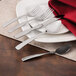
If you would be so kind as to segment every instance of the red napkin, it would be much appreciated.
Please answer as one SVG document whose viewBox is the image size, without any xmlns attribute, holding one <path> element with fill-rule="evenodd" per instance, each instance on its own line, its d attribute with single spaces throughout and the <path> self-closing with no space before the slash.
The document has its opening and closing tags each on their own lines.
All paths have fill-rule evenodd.
<svg viewBox="0 0 76 76">
<path fill-rule="evenodd" d="M 48 3 L 50 8 L 52 8 L 56 11 L 52 12 L 56 15 L 54 16 L 62 17 L 61 20 L 64 25 L 76 36 L 76 0 L 50 0 Z"/>
</svg>

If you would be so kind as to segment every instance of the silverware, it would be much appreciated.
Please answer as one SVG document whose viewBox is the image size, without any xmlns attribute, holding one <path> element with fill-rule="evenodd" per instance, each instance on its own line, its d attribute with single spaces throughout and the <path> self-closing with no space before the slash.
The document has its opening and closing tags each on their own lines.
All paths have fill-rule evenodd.
<svg viewBox="0 0 76 76">
<path fill-rule="evenodd" d="M 24 41 L 15 47 L 18 51 L 19 50 L 29 43 L 31 42 L 38 37 L 48 32 L 47 31 L 46 29 L 44 32 L 41 32 L 36 29 L 34 29 L 40 33 L 36 35 L 35 36 Z M 46 22 L 42 24 L 43 26 L 43 27 L 48 25 L 49 24 L 51 23 L 48 21 L 47 22 L 45 21 Z M 23 35 L 17 35 L 19 36 L 14 36 L 17 38 Z M 40 28 L 40 27 L 39 26 L 39 28 Z"/>
<path fill-rule="evenodd" d="M 28 16 L 32 16 L 31 17 L 38 15 L 38 16 L 43 13 L 40 12 L 42 12 L 40 6 L 38 5 L 31 10 L 25 14 L 21 16 L 17 17 L 13 19 L 12 19 L 4 24 L 3 23 L 3 27 L 5 27 L 14 22 L 21 18 Z"/>
<path fill-rule="evenodd" d="M 19 38 L 23 36 L 36 29 L 38 29 L 42 27 L 45 27 L 49 24 L 54 22 L 58 20 L 60 18 L 52 18 L 54 19 L 49 18 L 49 19 L 43 21 L 39 23 L 37 23 L 39 24 L 34 27 L 27 30 L 21 32 L 16 35 L 15 34 L 15 38 Z"/>
<path fill-rule="evenodd" d="M 42 13 L 38 13 L 37 12 L 38 16 L 36 16 L 29 20 L 25 21 L 24 22 L 17 25 L 9 30 L 8 32 L 12 32 L 23 26 L 26 26 L 27 23 L 31 21 L 36 20 L 42 22 L 40 21 L 44 21 L 49 18 L 55 18 L 54 14 L 52 17 L 51 15 L 53 11 L 54 10 L 50 10 L 48 7 L 47 10 L 42 11 L 42 10 L 40 11 L 44 12 L 41 14 Z"/>
<path fill-rule="evenodd" d="M 43 9 L 41 8 L 41 5 L 45 5 L 45 4 L 35 5 L 34 8 L 33 7 L 30 8 L 30 10 L 28 8 L 27 13 L 22 15 L 23 15 L 10 20 L 4 24 L 3 24 L 3 27 L 5 27 L 8 26 L 10 24 L 18 20 L 19 19 L 23 18 L 23 17 L 29 16 L 29 17 L 38 17 L 41 15 L 46 11 L 46 9 Z M 33 20 L 34 18 L 29 21 Z M 48 8 L 47 8 L 48 9 Z M 27 22 L 27 21 L 26 21 Z"/>
<path fill-rule="evenodd" d="M 45 53 L 32 55 L 28 56 L 25 57 L 20 60 L 24 61 L 31 60 L 31 59 L 43 56 L 43 55 L 52 54 L 56 54 L 61 55 L 69 52 L 71 48 L 72 45 L 68 44 L 69 45 L 65 45 L 59 48 L 54 51 Z"/>
<path fill-rule="evenodd" d="M 7 22 L 7 23 L 3 25 L 3 27 L 7 26 L 17 20 L 27 15 L 27 16 L 37 16 L 29 20 L 23 22 L 14 27 L 10 30 L 8 31 L 11 32 L 12 32 L 21 27 L 25 25 L 27 25 L 25 24 L 35 19 L 41 20 L 41 21 L 37 26 L 30 29 L 26 31 L 19 33 L 21 34 L 15 35 L 15 38 L 18 38 L 34 30 L 38 31 L 39 32 L 41 31 L 36 30 L 42 27 L 44 27 L 53 22 L 54 22 L 54 20 L 52 18 L 55 18 L 54 15 L 51 17 L 51 15 L 53 11 L 54 10 L 51 11 L 49 7 L 43 11 L 40 7 L 41 6 L 39 6 L 35 7 L 32 11 L 31 9 L 30 13 L 27 13 L 27 14 L 14 19 L 9 22 Z M 19 50 L 26 45 L 41 35 L 44 35 L 42 34 L 47 33 L 47 30 L 45 30 L 45 32 L 40 33 L 37 35 L 24 41 L 15 47 L 18 51 Z M 57 20 L 60 18 L 56 18 L 55 20 L 56 21 Z M 36 15 L 34 15 L 34 14 L 35 14 Z M 39 15 L 38 16 L 38 14 L 39 14 Z"/>
</svg>

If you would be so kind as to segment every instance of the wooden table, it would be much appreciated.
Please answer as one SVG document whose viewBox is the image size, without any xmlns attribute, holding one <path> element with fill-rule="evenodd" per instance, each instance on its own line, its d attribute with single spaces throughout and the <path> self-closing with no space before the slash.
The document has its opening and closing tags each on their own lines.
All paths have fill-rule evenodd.
<svg viewBox="0 0 76 76">
<path fill-rule="evenodd" d="M 50 56 L 52 55 L 49 55 L 39 58 L 25 62 L 23 62 L 22 63 L 21 58 L 25 56 L 34 54 L 43 52 L 47 52 L 46 51 L 30 45 L 25 46 L 24 48 L 19 51 L 18 51 L 14 48 L 19 42 L 20 44 L 20 42 L 4 37 L 0 35 L 0 76 L 76 76 L 76 62 L 71 61 L 61 57 L 54 55 Z"/>
</svg>

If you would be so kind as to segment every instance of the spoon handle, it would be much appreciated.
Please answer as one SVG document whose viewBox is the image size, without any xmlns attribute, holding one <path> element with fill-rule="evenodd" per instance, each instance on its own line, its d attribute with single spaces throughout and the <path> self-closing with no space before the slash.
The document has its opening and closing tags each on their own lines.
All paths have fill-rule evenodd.
<svg viewBox="0 0 76 76">
<path fill-rule="evenodd" d="M 54 54 L 56 52 L 53 51 L 51 52 L 50 52 L 38 54 L 27 56 L 21 59 L 22 61 L 26 61 L 32 59 L 43 56 L 44 55 L 50 54 Z"/>
</svg>

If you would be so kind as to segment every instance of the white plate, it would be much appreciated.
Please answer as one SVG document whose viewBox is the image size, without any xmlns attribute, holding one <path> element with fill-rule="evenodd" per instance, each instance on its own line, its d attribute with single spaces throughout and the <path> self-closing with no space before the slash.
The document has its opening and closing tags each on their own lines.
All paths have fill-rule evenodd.
<svg viewBox="0 0 76 76">
<path fill-rule="evenodd" d="M 48 34 L 47 36 L 46 34 L 39 37 L 40 38 L 35 39 L 35 41 L 39 42 L 50 43 L 63 42 L 71 41 L 76 40 L 76 37 L 71 33 L 66 33 L 66 34 L 52 35 Z M 34 6 L 36 3 L 40 3 L 38 4 L 43 3 L 48 3 L 48 0 L 21 0 L 17 5 L 16 8 L 16 12 L 17 16 L 21 16 L 21 15 L 25 14 L 26 10 L 25 11 L 26 6 L 32 5 L 30 4 L 32 3 Z M 26 36 L 28 36 L 30 38 L 36 35 L 38 32 L 35 31 L 30 33 Z M 19 20 L 19 24 L 20 23 L 26 20 L 26 18 L 23 18 Z M 30 28 L 27 24 L 27 27 L 22 27 L 22 29 L 23 31 L 29 28 Z M 33 1 L 31 2 L 29 1 Z"/>
</svg>

